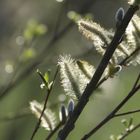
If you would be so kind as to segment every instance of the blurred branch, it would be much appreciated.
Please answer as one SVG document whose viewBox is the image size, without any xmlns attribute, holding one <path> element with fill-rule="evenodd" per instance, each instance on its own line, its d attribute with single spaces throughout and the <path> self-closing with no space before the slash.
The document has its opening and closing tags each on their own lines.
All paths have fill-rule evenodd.
<svg viewBox="0 0 140 140">
<path fill-rule="evenodd" d="M 2 88 L 4 89 L 0 91 L 1 92 L 0 96 L 0 100 L 11 90 L 19 84 L 19 82 L 20 82 L 28 76 L 33 70 L 37 69 L 37 67 L 46 56 L 45 52 L 46 52 L 49 47 L 50 49 L 50 45 L 51 47 L 57 40 L 58 39 L 62 37 L 66 30 L 64 30 L 70 27 L 66 26 L 61 32 L 59 32 L 58 36 L 59 34 L 59 38 L 56 38 L 57 30 L 59 29 L 56 29 L 60 27 L 58 26 L 60 21 L 62 20 L 58 19 L 63 15 L 60 14 L 64 14 L 61 12 L 63 12 L 63 8 L 65 7 L 62 7 L 59 14 L 56 24 L 54 31 L 54 36 L 53 36 L 51 41 L 50 42 L 45 48 L 45 50 L 43 50 L 41 54 L 37 57 L 35 61 L 26 68 L 20 75 L 17 79 L 13 80 L 13 77 L 12 79 L 8 85 L 5 85 L 7 86 Z M 15 77 L 15 75 L 17 71 L 16 71 L 13 76 Z M 43 57 L 42 55 L 43 53 Z"/>
<path fill-rule="evenodd" d="M 140 109 L 136 110 L 135 110 L 127 112 L 115 114 L 114 117 L 118 117 L 131 114 L 138 113 L 140 112 Z"/>
<path fill-rule="evenodd" d="M 81 140 L 86 140 L 90 137 L 98 130 L 103 126 L 109 121 L 113 118 L 114 118 L 115 114 L 125 105 L 123 104 L 126 104 L 131 97 L 134 96 L 137 91 L 140 90 L 140 84 L 136 86 L 135 86 L 137 82 L 140 77 L 140 74 L 139 74 L 136 80 L 136 81 L 133 86 L 131 90 L 128 94 L 119 104 L 107 117 L 103 120 L 94 128 L 88 133 L 85 135 L 84 136 Z"/>
<path fill-rule="evenodd" d="M 56 130 L 60 130 L 59 129 L 63 124 L 64 123 L 60 122 L 59 123 L 53 131 L 49 133 L 49 134 L 45 140 L 50 140 L 50 138 L 58 131 Z"/>
<path fill-rule="evenodd" d="M 47 105 L 48 99 L 50 95 L 55 82 L 58 72 L 58 66 L 57 69 L 53 79 L 53 82 L 50 88 L 47 89 L 47 93 L 45 101 L 43 108 L 43 109 L 40 116 L 38 121 L 33 132 L 30 140 L 34 140 L 33 139 L 39 128 L 41 121 L 43 115 Z M 41 78 L 46 86 L 48 85 L 43 77 L 40 75 Z"/>
<path fill-rule="evenodd" d="M 21 109 L 19 113 L 9 113 L 5 116 L 1 117 L 3 116 L 0 117 L 0 122 L 6 122 L 15 120 L 24 118 L 25 117 L 33 115 L 28 111 L 30 110 L 24 109 L 22 111 Z"/>
<path fill-rule="evenodd" d="M 46 59 L 46 53 L 48 50 L 48 48 L 52 48 L 53 45 L 60 39 L 73 27 L 74 24 L 71 20 L 62 30 L 57 33 L 56 32 L 57 36 L 56 35 L 52 37 L 52 38 L 48 44 L 45 48 L 35 60 L 35 61 L 31 64 L 22 72 L 18 78 L 11 82 L 10 83 L 8 86 L 1 88 L 4 89 L 0 91 L 1 95 L 0 93 L 0 100 L 1 100 L 14 88 L 22 81 L 27 77 L 33 72 L 33 70 L 37 69 L 37 66 L 42 62 L 45 57 Z M 92 5 L 94 1 L 93 0 L 89 0 L 87 1 L 79 8 L 78 12 L 82 14 L 88 11 Z M 56 21 L 59 22 L 60 22 L 60 20 Z M 56 29 L 55 27 L 55 31 L 57 31 Z M 56 25 L 59 24 L 58 22 Z M 58 29 L 58 26 L 57 27 Z"/>
<path fill-rule="evenodd" d="M 60 35 L 58 35 L 59 31 L 58 33 L 59 29 L 60 25 L 61 25 L 61 21 L 63 21 L 64 15 L 67 11 L 68 1 L 64 1 L 64 3 L 60 9 L 59 14 L 57 18 L 56 24 L 54 30 L 53 37 L 56 38 Z"/>
<path fill-rule="evenodd" d="M 123 140 L 124 139 L 131 134 L 136 130 L 139 128 L 140 128 L 140 123 L 135 126 L 134 127 L 132 130 L 128 131 L 124 134 L 123 135 L 119 140 Z"/>
<path fill-rule="evenodd" d="M 73 112 L 71 116 L 66 123 L 66 124 L 63 129 L 59 132 L 58 137 L 58 139 L 65 140 L 69 134 L 73 129 L 75 125 L 75 123 L 79 117 L 81 113 L 86 105 L 88 101 L 90 96 L 92 95 L 93 91 L 95 91 L 98 83 L 105 69 L 109 62 L 109 61 L 118 45 L 120 42 L 120 40 L 123 35 L 125 31 L 125 30 L 134 14 L 139 8 L 138 6 L 130 6 L 130 7 L 126 13 L 123 19 L 121 24 L 117 30 L 112 41 L 109 46 L 108 46 L 106 51 L 97 69 L 90 82 L 87 86 L 78 103 Z M 91 131 L 89 134 L 85 135 L 86 136 L 82 139 L 86 139 L 88 138 L 94 133 L 103 125 L 106 123 L 106 120 L 104 120 L 102 124 L 102 121 L 101 124 Z M 107 120 L 108 121 L 109 118 L 113 116 L 109 116 Z M 136 92 L 138 90 L 137 88 Z M 140 88 L 139 86 L 138 88 Z"/>
</svg>

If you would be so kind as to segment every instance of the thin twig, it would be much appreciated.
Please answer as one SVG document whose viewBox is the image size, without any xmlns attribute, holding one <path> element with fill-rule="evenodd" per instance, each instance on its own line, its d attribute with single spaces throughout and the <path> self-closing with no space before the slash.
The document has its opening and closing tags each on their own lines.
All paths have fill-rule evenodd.
<svg viewBox="0 0 140 140">
<path fill-rule="evenodd" d="M 132 57 L 137 53 L 138 53 L 139 50 L 140 52 L 140 47 L 139 47 L 135 49 L 131 54 L 121 61 L 118 65 L 122 66 L 126 64 L 127 60 Z M 103 77 L 99 82 L 97 86 L 97 88 L 109 78 L 107 77 Z"/>
<path fill-rule="evenodd" d="M 129 99 L 134 95 L 135 95 L 136 92 L 140 89 L 140 85 L 139 85 L 136 87 L 131 89 L 131 90 L 128 94 L 119 104 L 107 117 L 103 120 L 94 128 L 88 133 L 85 135 L 84 136 L 81 140 L 86 140 L 90 137 L 103 126 L 114 117 L 115 114 L 123 107 L 126 102 L 128 102 Z"/>
<path fill-rule="evenodd" d="M 140 109 L 136 110 L 135 110 L 122 113 L 115 114 L 114 117 L 118 117 L 126 115 L 134 114 L 135 113 L 139 113 L 140 111 Z"/>
<path fill-rule="evenodd" d="M 46 51 L 48 51 L 48 48 L 52 48 L 52 45 L 56 44 L 54 43 L 56 42 L 67 32 L 70 27 L 72 27 L 72 24 L 70 23 L 67 25 L 58 33 L 58 37 L 56 39 L 55 34 L 57 34 L 55 31 L 57 31 L 55 27 L 54 33 L 54 35 L 48 44 L 45 48 L 35 60 L 35 61 L 24 70 L 17 79 L 13 81 L 13 80 L 9 83 L 11 84 L 6 85 L 6 87 L 4 87 L 2 91 L 0 91 L 1 92 L 0 96 L 0 100 L 6 95 L 7 95 L 8 92 L 18 85 L 20 81 L 21 81 L 30 74 L 33 70 L 37 68 L 37 67 L 42 61 L 46 56 Z M 58 29 L 59 27 L 59 25 L 58 27 L 59 23 L 57 23 L 61 21 L 59 20 L 58 19 L 56 25 Z"/>
<path fill-rule="evenodd" d="M 16 114 L 12 115 L 14 114 L 11 115 L 11 114 L 0 118 L 0 121 L 3 122 L 4 121 L 5 122 L 13 120 L 20 119 L 24 117 L 30 116 L 32 114 L 28 112 L 23 112 L 25 113 Z M 114 117 L 118 117 L 122 116 L 136 113 L 140 112 L 140 109 L 136 110 L 123 113 L 121 113 L 114 115 Z M 102 80 L 98 83 L 97 88 L 103 83 L 105 83 L 103 82 L 107 80 L 105 76 L 103 79 L 102 77 Z M 131 57 L 140 50 L 140 48 L 136 48 L 138 49 L 134 49 L 136 50 L 130 54 Z M 122 61 L 119 65 L 124 65 L 127 59 L 126 58 L 123 60 Z M 130 56 L 126 57 L 129 58 L 129 57 Z"/>
<path fill-rule="evenodd" d="M 59 132 L 58 137 L 59 139 L 64 140 L 65 140 L 71 131 L 73 130 L 75 123 L 79 117 L 81 113 L 86 105 L 89 99 L 89 98 L 95 90 L 100 79 L 113 54 L 115 50 L 120 42 L 120 40 L 124 33 L 126 28 L 127 28 L 128 24 L 133 16 L 134 14 L 139 8 L 138 6 L 131 6 L 128 10 L 124 17 L 124 18 L 120 26 L 117 30 L 112 41 L 109 46 L 108 46 L 106 51 L 97 69 L 90 82 L 87 86 L 78 103 L 73 112 L 71 116 L 68 120 L 66 124 L 63 129 Z"/>
<path fill-rule="evenodd" d="M 52 90 L 52 89 L 54 85 L 55 80 L 58 72 L 58 67 L 54 76 L 52 85 L 51 86 L 47 91 L 47 93 L 45 101 L 43 108 L 43 109 L 40 116 L 38 121 L 33 132 L 30 140 L 34 140 L 33 139 L 39 128 L 41 121 L 43 115 L 47 105 L 48 99 Z M 44 82 L 45 82 L 45 81 L 44 80 Z"/>
<path fill-rule="evenodd" d="M 123 140 L 124 139 L 128 136 L 133 132 L 139 128 L 140 128 L 140 123 L 136 125 L 136 127 L 135 125 L 133 129 L 129 131 L 124 134 L 123 135 L 119 140 Z"/>
<path fill-rule="evenodd" d="M 5 85 L 7 86 L 2 88 L 4 89 L 0 91 L 1 92 L 0 97 L 0 99 L 4 97 L 2 96 L 4 96 L 20 82 L 18 81 L 22 81 L 22 79 L 23 79 L 30 73 L 35 69 L 36 69 L 37 65 L 40 64 L 40 63 L 45 57 L 46 54 L 45 53 L 48 48 L 51 48 L 49 47 L 60 38 L 61 38 L 61 34 L 63 37 L 63 33 L 67 32 L 66 31 L 65 29 L 70 27 L 68 26 L 67 26 L 61 31 L 59 33 L 57 28 L 59 28 L 60 23 L 58 23 L 62 21 L 59 19 L 60 18 L 64 16 L 60 15 L 63 14 L 63 8 L 65 7 L 62 7 L 60 11 L 58 18 L 59 16 L 59 18 L 57 19 L 56 25 L 54 29 L 54 34 L 51 41 L 50 42 L 45 49 L 46 50 L 43 50 L 39 57 L 40 58 L 38 58 L 24 71 L 23 72 L 16 80 L 13 80 L 13 77 L 12 79 L 8 85 Z M 56 34 L 58 34 L 58 38 L 56 38 Z M 16 76 L 14 75 L 13 75 L 14 77 Z M 41 55 L 42 54 L 44 55 Z M 16 75 L 16 72 L 15 73 Z"/>
<path fill-rule="evenodd" d="M 129 59 L 135 55 L 136 53 L 140 51 L 140 47 L 137 47 L 132 53 L 119 63 L 119 65 L 121 65 L 122 66 L 123 64 L 124 66 L 127 61 Z"/>
<path fill-rule="evenodd" d="M 64 14 L 66 13 L 67 7 L 69 1 L 64 1 L 63 6 L 62 4 L 59 12 L 59 16 L 58 14 L 56 23 L 53 34 L 54 38 L 57 38 L 59 34 L 59 28 L 61 24 L 62 20 L 63 22 Z M 57 34 L 58 34 L 58 35 L 57 36 Z"/>
<path fill-rule="evenodd" d="M 135 89 L 138 84 L 138 83 L 140 79 L 140 72 L 137 78 L 133 87 L 132 90 Z"/>
<path fill-rule="evenodd" d="M 33 72 L 33 70 L 37 69 L 37 67 L 43 60 L 46 56 L 46 52 L 48 52 L 48 48 L 52 48 L 53 45 L 67 33 L 74 25 L 72 21 L 70 21 L 62 30 L 57 33 L 57 37 L 55 36 L 54 35 L 48 44 L 47 44 L 45 48 L 35 60 L 35 61 L 24 70 L 16 80 L 11 82 L 10 85 L 7 86 L 2 88 L 2 90 L 0 92 L 1 93 L 0 96 L 0 100 L 1 100 L 14 88 L 22 81 Z M 92 5 L 92 3 L 95 1 L 91 0 L 89 0 L 85 2 L 78 10 L 78 12 L 82 14 L 88 11 Z"/>
</svg>

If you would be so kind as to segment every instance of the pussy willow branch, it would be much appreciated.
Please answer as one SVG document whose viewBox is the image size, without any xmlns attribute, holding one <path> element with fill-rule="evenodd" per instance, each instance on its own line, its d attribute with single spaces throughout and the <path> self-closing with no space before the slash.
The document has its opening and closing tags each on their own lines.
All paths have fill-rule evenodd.
<svg viewBox="0 0 140 140">
<path fill-rule="evenodd" d="M 27 67 L 20 75 L 17 79 L 11 82 L 10 85 L 6 86 L 7 87 L 2 87 L 2 91 L 0 91 L 0 100 L 1 100 L 14 88 L 22 81 L 27 77 L 33 72 L 33 70 L 37 69 L 37 66 L 45 59 L 47 55 L 46 54 L 51 47 L 52 50 L 52 46 L 64 36 L 73 26 L 74 25 L 73 22 L 69 22 L 62 30 L 55 34 L 52 35 L 54 35 L 50 41 L 46 46 L 45 48 L 40 54 L 34 61 L 34 62 Z M 82 14 L 83 14 L 89 10 L 93 5 L 93 3 L 96 1 L 91 0 L 87 0 L 78 10 L 79 13 Z M 60 22 L 60 20 L 57 21 Z M 56 28 L 55 31 L 57 31 Z"/>
<path fill-rule="evenodd" d="M 122 22 L 120 26 L 115 33 L 113 39 L 107 49 L 101 61 L 90 82 L 87 86 L 78 103 L 73 112 L 71 116 L 66 123 L 66 124 L 63 129 L 59 132 L 58 137 L 59 139 L 64 140 L 65 140 L 71 131 L 73 130 L 75 123 L 79 117 L 81 113 L 86 105 L 89 99 L 89 98 L 93 92 L 94 91 L 95 91 L 97 85 L 102 75 L 110 60 L 122 37 L 130 21 L 134 14 L 139 8 L 138 6 L 130 6 L 130 7 L 126 13 Z"/>
<path fill-rule="evenodd" d="M 13 114 L 12 116 L 10 115 L 0 118 L 0 121 L 4 121 L 9 120 L 7 121 L 18 119 L 19 117 L 19 119 L 23 117 L 27 117 L 27 116 L 32 114 L 28 112 L 30 111 L 26 112 L 23 112 L 21 111 L 17 114 Z M 123 66 L 130 57 L 134 57 L 132 56 L 135 55 L 139 50 L 140 52 L 140 48 L 136 48 L 133 52 L 118 64 L 119 65 Z M 117 114 L 114 116 L 117 117 L 118 116 L 119 118 L 119 114 L 121 116 L 122 115 L 126 115 L 124 114 L 128 115 L 134 113 L 140 112 L 139 108 L 138 110 L 131 111 L 123 113 Z M 102 79 L 101 79 L 96 88 L 97 88 L 108 79 L 105 77 Z"/>
<path fill-rule="evenodd" d="M 129 131 L 124 134 L 123 135 L 119 140 L 123 140 L 128 136 L 133 133 L 133 132 L 139 128 L 140 128 L 140 123 L 136 125 L 136 127 L 135 125 L 133 129 Z"/>
<path fill-rule="evenodd" d="M 140 79 L 140 74 L 139 74 L 136 80 L 136 81 L 133 86 L 131 90 L 128 94 L 119 104 L 108 116 L 104 119 L 94 128 L 88 133 L 85 135 L 84 136 L 81 140 L 86 140 L 90 137 L 103 126 L 114 117 L 117 112 L 125 105 L 123 104 L 126 104 L 131 97 L 134 96 L 137 91 L 140 90 L 140 84 L 138 85 L 137 86 L 138 82 L 139 77 Z"/>
<path fill-rule="evenodd" d="M 55 80 L 58 73 L 58 67 L 57 69 L 53 79 L 53 82 L 50 88 L 48 89 L 47 90 L 47 94 L 45 99 L 45 103 L 44 104 L 43 109 L 40 116 L 38 121 L 33 132 L 30 140 L 34 140 L 33 139 L 39 128 L 41 121 L 43 115 L 47 105 L 48 99 L 51 93 L 52 89 L 54 85 Z M 43 80 L 45 85 L 47 86 L 47 84 L 45 80 Z M 45 79 L 42 77 L 41 77 L 41 78 Z"/>
<path fill-rule="evenodd" d="M 122 113 L 115 114 L 114 117 L 118 117 L 126 115 L 128 115 L 136 113 L 140 113 L 140 109 L 136 110 L 135 110 Z"/>
</svg>

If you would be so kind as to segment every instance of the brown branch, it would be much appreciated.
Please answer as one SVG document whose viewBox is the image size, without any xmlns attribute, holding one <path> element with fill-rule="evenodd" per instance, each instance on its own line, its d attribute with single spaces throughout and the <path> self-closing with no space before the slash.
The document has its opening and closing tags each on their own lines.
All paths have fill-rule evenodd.
<svg viewBox="0 0 140 140">
<path fill-rule="evenodd" d="M 34 140 L 33 139 L 39 128 L 41 121 L 43 115 L 47 105 L 48 99 L 52 90 L 52 89 L 54 85 L 55 80 L 58 72 L 58 67 L 57 69 L 53 79 L 53 82 L 50 88 L 48 89 L 47 90 L 47 94 L 45 99 L 45 103 L 44 104 L 43 109 L 40 116 L 38 121 L 33 132 L 30 140 Z M 44 80 L 43 80 L 44 82 L 46 81 Z M 44 84 L 47 85 L 47 83 Z"/>
<path fill-rule="evenodd" d="M 126 102 L 128 102 L 129 99 L 133 96 L 134 96 L 137 91 L 140 90 L 140 85 L 136 86 L 138 87 L 133 88 L 134 86 L 132 88 L 130 92 L 128 94 L 119 104 L 107 117 L 103 120 L 94 128 L 80 140 L 86 140 L 90 137 L 103 126 L 114 117 L 117 112 L 123 107 Z"/>
<path fill-rule="evenodd" d="M 64 140 L 65 140 L 71 131 L 73 130 L 75 122 L 76 122 L 80 115 L 87 103 L 89 99 L 89 98 L 93 92 L 94 91 L 95 91 L 97 85 L 100 79 L 112 56 L 115 50 L 120 42 L 120 40 L 124 33 L 127 26 L 134 14 L 139 8 L 138 6 L 131 6 L 128 10 L 120 26 L 117 30 L 112 41 L 108 47 L 97 69 L 89 84 L 87 86 L 78 103 L 73 112 L 71 116 L 68 120 L 66 124 L 63 129 L 59 132 L 58 137 L 59 139 Z"/>
<path fill-rule="evenodd" d="M 45 57 L 46 59 L 46 51 L 47 53 L 49 49 L 53 47 L 52 46 L 66 34 L 74 25 L 72 21 L 70 21 L 62 30 L 55 34 L 57 35 L 53 36 L 49 43 L 47 44 L 45 48 L 39 55 L 32 64 L 29 65 L 21 74 L 15 81 L 10 82 L 10 84 L 9 84 L 4 87 L 2 87 L 2 90 L 0 92 L 0 100 L 1 100 L 14 88 L 22 81 L 33 72 L 33 70 L 37 69 L 37 66 L 42 62 Z M 92 5 L 93 7 L 93 2 L 96 2 L 92 0 L 89 0 L 85 2 L 78 10 L 78 12 L 82 14 L 88 11 L 91 7 Z M 55 31 L 57 31 L 56 28 Z M 60 21 L 59 19 L 58 22 Z"/>
<path fill-rule="evenodd" d="M 134 114 L 135 113 L 139 113 L 140 111 L 140 109 L 136 110 L 135 110 L 122 113 L 115 114 L 114 117 L 118 117 L 126 115 Z"/>
</svg>

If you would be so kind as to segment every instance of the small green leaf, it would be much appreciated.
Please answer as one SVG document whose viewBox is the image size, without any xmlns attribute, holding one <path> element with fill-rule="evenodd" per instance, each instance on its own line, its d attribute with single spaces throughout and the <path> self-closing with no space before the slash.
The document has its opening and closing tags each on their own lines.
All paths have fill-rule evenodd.
<svg viewBox="0 0 140 140">
<path fill-rule="evenodd" d="M 47 28 L 44 24 L 40 24 L 35 20 L 31 19 L 33 20 L 31 20 L 28 22 L 26 27 L 23 33 L 23 35 L 26 41 L 31 41 L 34 37 L 43 35 L 47 32 Z"/>
<path fill-rule="evenodd" d="M 24 50 L 20 57 L 20 58 L 22 61 L 26 61 L 31 59 L 35 57 L 36 56 L 36 52 L 35 49 L 31 48 L 27 48 L 29 49 Z"/>
<path fill-rule="evenodd" d="M 82 18 L 80 14 L 79 14 L 74 11 L 69 11 L 67 15 L 69 19 L 75 22 L 76 22 Z"/>
<path fill-rule="evenodd" d="M 54 81 L 50 82 L 49 81 L 50 70 L 49 70 L 43 75 L 37 68 L 37 73 L 38 73 L 43 82 L 40 86 L 42 90 L 45 86 L 48 90 L 51 88 L 51 87 L 53 83 L 53 82 Z"/>
<path fill-rule="evenodd" d="M 129 121 L 128 127 L 130 127 L 133 123 L 133 118 L 131 117 Z"/>
<path fill-rule="evenodd" d="M 49 80 L 50 72 L 48 70 L 46 73 L 45 71 L 44 78 L 45 80 L 48 84 Z"/>
<path fill-rule="evenodd" d="M 41 36 L 39 35 L 44 35 L 46 33 L 47 29 L 47 27 L 45 25 L 41 24 L 37 26 L 36 29 L 36 33 L 35 31 L 36 35 Z"/>
</svg>

